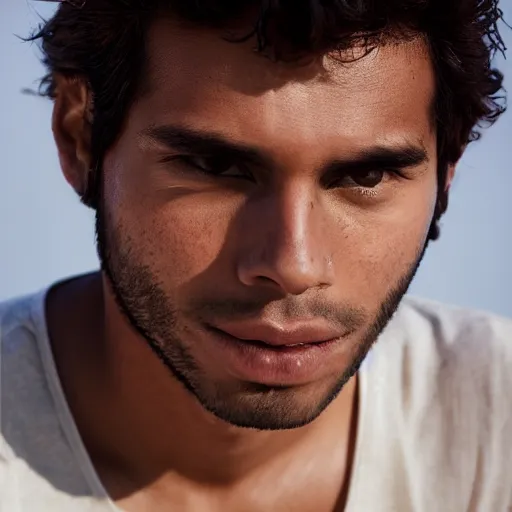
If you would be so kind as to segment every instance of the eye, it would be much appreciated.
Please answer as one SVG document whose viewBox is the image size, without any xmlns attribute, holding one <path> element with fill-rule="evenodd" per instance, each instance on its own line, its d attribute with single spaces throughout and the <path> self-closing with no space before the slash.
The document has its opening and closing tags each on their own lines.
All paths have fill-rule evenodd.
<svg viewBox="0 0 512 512">
<path fill-rule="evenodd" d="M 357 186 L 367 188 L 373 188 L 379 185 L 383 180 L 385 175 L 385 171 L 381 170 L 369 170 L 358 173 L 354 173 L 347 176 L 347 180 L 351 180 Z"/>
<path fill-rule="evenodd" d="M 365 170 L 349 172 L 349 171 L 335 177 L 334 176 L 324 182 L 328 188 L 355 188 L 372 189 L 378 186 L 386 178 L 386 174 L 392 174 L 393 171 L 373 169 L 371 170 Z"/>
<path fill-rule="evenodd" d="M 172 160 L 177 161 L 182 165 L 191 169 L 213 176 L 247 179 L 253 179 L 251 173 L 246 165 L 235 162 L 233 159 L 220 156 L 203 156 L 181 155 L 182 156 L 173 157 Z"/>
</svg>

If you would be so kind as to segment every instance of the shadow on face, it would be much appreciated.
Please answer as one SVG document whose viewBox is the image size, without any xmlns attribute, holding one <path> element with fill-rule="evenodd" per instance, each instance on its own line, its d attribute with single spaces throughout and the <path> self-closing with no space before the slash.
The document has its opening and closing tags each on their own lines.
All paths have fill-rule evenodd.
<svg viewBox="0 0 512 512">
<path fill-rule="evenodd" d="M 436 139 L 431 114 L 435 82 L 427 50 L 419 40 L 387 45 L 350 64 L 342 64 L 327 56 L 304 68 L 278 64 L 254 54 L 248 45 L 224 42 L 216 32 L 183 29 L 164 21 L 154 24 L 149 39 L 148 89 L 133 106 L 120 138 L 105 159 L 98 227 L 100 256 L 124 314 L 176 376 L 208 410 L 232 424 L 264 429 L 289 428 L 309 423 L 329 404 L 352 374 L 396 308 L 421 260 L 436 200 Z M 320 321 L 343 339 L 333 353 L 300 371 L 277 361 L 268 372 L 243 373 L 221 348 L 211 327 L 248 320 L 275 325 Z"/>
</svg>

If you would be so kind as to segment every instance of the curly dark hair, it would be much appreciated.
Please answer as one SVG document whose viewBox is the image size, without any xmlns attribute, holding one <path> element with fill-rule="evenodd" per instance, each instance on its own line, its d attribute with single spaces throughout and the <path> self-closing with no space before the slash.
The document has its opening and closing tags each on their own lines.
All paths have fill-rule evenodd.
<svg viewBox="0 0 512 512">
<path fill-rule="evenodd" d="M 99 175 L 105 151 L 114 143 L 130 105 L 140 89 L 140 80 L 145 62 L 145 37 L 151 20 L 164 10 L 181 19 L 200 25 L 221 29 L 240 20 L 249 21 L 245 35 L 233 42 L 254 38 L 258 51 L 277 60 L 297 60 L 323 52 L 341 51 L 362 43 L 368 54 L 390 36 L 408 38 L 411 34 L 422 35 L 428 44 L 436 75 L 435 117 L 438 149 L 438 196 L 434 220 L 428 238 L 435 241 L 439 235 L 439 219 L 447 209 L 448 195 L 443 189 L 448 166 L 458 161 L 468 143 L 481 137 L 479 128 L 491 125 L 506 109 L 502 74 L 491 66 L 496 51 L 504 53 L 506 49 L 500 36 L 498 24 L 503 18 L 497 0 L 147 0 L 87 0 L 82 9 L 64 2 L 52 18 L 41 26 L 30 39 L 41 42 L 43 57 L 48 73 L 41 81 L 40 94 L 55 98 L 55 73 L 82 79 L 88 84 L 93 98 L 92 148 L 93 174 L 88 189 L 83 198 L 84 203 L 94 208 L 97 204 Z"/>
</svg>

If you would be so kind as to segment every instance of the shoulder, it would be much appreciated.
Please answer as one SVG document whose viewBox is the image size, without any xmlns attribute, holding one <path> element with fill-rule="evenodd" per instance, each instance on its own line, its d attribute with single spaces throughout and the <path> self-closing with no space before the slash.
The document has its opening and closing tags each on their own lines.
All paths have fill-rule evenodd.
<svg viewBox="0 0 512 512">
<path fill-rule="evenodd" d="M 35 295 L 28 295 L 26 296 L 10 299 L 6 301 L 0 302 L 0 338 L 2 339 L 8 335 L 12 330 L 20 325 L 25 323 L 30 315 L 31 306 Z"/>
<path fill-rule="evenodd" d="M 422 372 L 470 371 L 475 377 L 486 374 L 492 370 L 495 376 L 500 370 L 509 368 L 512 363 L 512 320 L 491 313 L 448 305 L 433 301 L 414 297 L 405 297 L 392 319 L 382 334 L 375 348 L 376 358 L 388 364 L 399 359 L 404 364 L 422 367 Z M 512 371 L 510 375 L 502 375 L 500 378 L 512 380 Z M 387 355 L 392 353 L 396 356 L 392 359 Z"/>
<path fill-rule="evenodd" d="M 379 424 L 379 439 L 385 436 L 386 447 L 376 447 L 377 452 L 382 455 L 378 460 L 401 460 L 404 477 L 425 503 L 432 503 L 431 510 L 438 509 L 441 502 L 446 510 L 467 510 L 469 502 L 478 503 L 475 510 L 509 510 L 512 468 L 512 321 L 492 314 L 409 297 L 404 300 L 374 347 L 369 362 L 361 371 L 366 374 L 364 392 L 369 408 L 370 425 Z"/>
<path fill-rule="evenodd" d="M 34 391 L 42 391 L 44 387 L 42 364 L 38 341 L 41 332 L 45 331 L 44 322 L 44 291 L 36 294 L 25 296 L 0 303 L 0 377 L 2 385 L 2 392 L 0 398 L 0 403 L 2 411 L 2 422 L 0 426 L 0 456 L 8 459 L 8 445 L 6 439 L 15 425 L 17 416 L 25 410 L 25 405 L 29 404 L 37 409 L 37 402 Z"/>
<path fill-rule="evenodd" d="M 388 391 L 397 395 L 396 403 L 405 422 L 422 420 L 425 428 L 429 425 L 448 425 L 454 436 L 464 433 L 476 436 L 480 441 L 494 439 L 512 445 L 512 320 L 489 313 L 447 305 L 418 298 L 406 297 L 375 347 L 378 373 L 384 377 Z M 510 427 L 504 431 L 505 424 Z"/>
<path fill-rule="evenodd" d="M 46 292 L 41 292 L 34 294 L 13 299 L 0 303 L 0 348 L 2 356 L 4 370 L 10 364 L 14 356 L 26 351 L 26 349 L 34 349 L 36 339 L 40 331 L 45 329 L 44 310 L 44 301 Z"/>
<path fill-rule="evenodd" d="M 475 377 L 482 376 L 492 371 L 495 379 L 500 369 L 510 368 L 512 364 L 512 320 L 491 313 L 448 305 L 429 300 L 411 297 L 406 297 L 396 316 L 396 323 L 403 330 L 410 353 L 423 357 L 430 353 L 437 363 L 452 369 L 462 365 L 464 370 L 470 370 Z M 512 375 L 501 375 L 512 384 Z"/>
<path fill-rule="evenodd" d="M 512 321 L 494 314 L 441 304 L 433 301 L 407 297 L 403 302 L 376 344 L 366 367 L 373 383 L 377 382 L 381 389 L 394 398 L 393 402 L 397 409 L 397 413 L 406 422 L 425 418 L 425 425 L 438 421 L 444 424 L 447 420 L 455 430 L 460 422 L 465 422 L 469 429 L 471 425 L 483 435 L 503 436 L 502 428 L 505 423 L 510 424 L 510 442 L 512 446 Z"/>
</svg>

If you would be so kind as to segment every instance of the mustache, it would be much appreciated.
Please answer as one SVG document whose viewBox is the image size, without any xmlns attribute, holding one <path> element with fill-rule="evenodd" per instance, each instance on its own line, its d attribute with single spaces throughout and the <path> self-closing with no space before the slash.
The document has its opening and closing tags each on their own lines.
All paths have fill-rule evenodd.
<svg viewBox="0 0 512 512">
<path fill-rule="evenodd" d="M 248 299 L 221 298 L 215 297 L 196 299 L 188 313 L 208 323 L 209 319 L 238 321 L 261 316 L 263 312 L 267 317 L 283 319 L 290 322 L 314 318 L 322 318 L 332 324 L 351 331 L 363 326 L 368 318 L 366 310 L 349 305 L 326 301 L 325 299 L 298 300 L 295 298 L 270 301 L 268 300 Z"/>
</svg>

